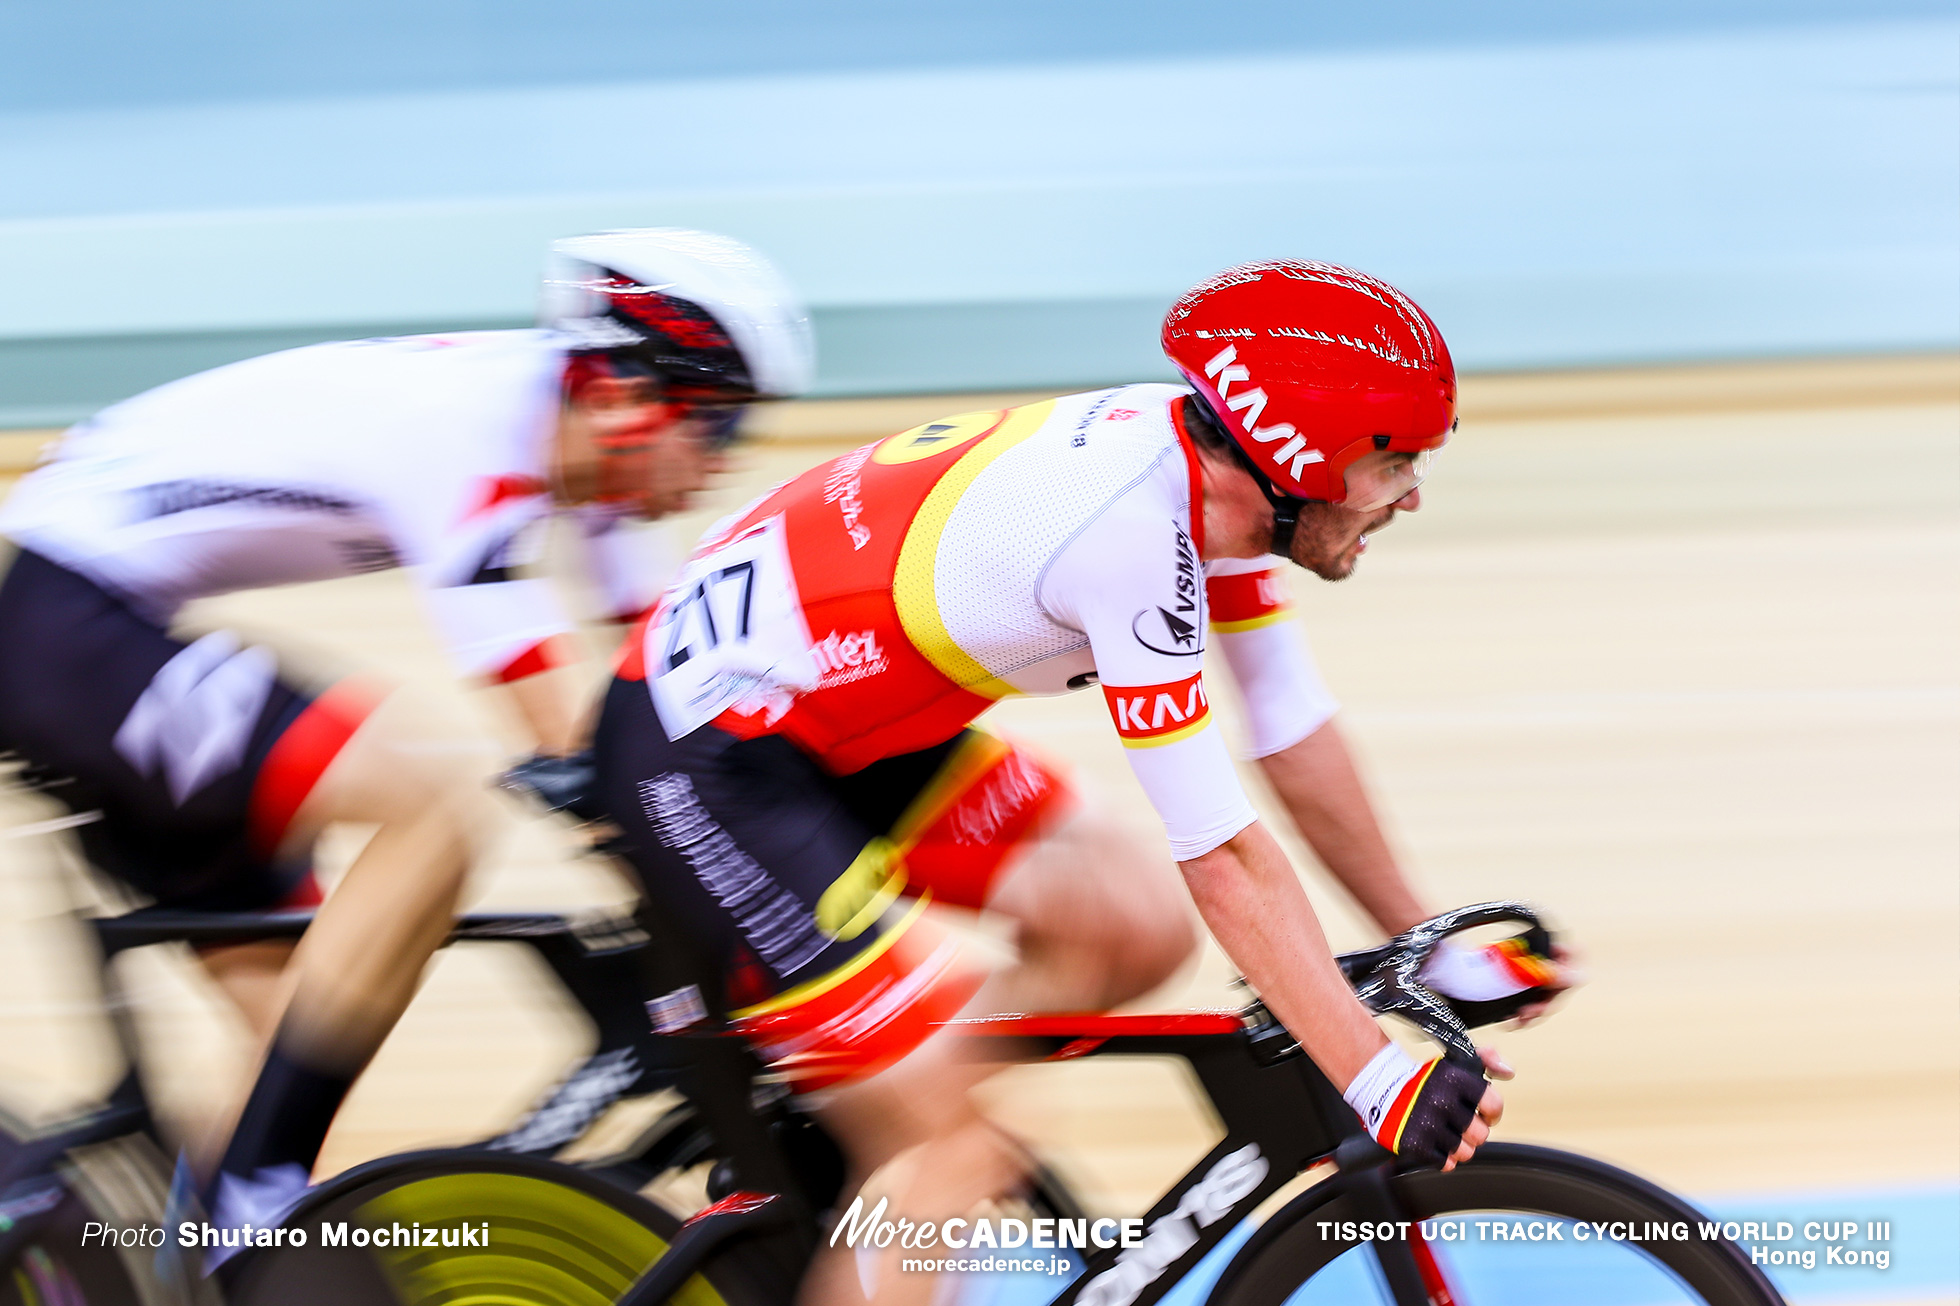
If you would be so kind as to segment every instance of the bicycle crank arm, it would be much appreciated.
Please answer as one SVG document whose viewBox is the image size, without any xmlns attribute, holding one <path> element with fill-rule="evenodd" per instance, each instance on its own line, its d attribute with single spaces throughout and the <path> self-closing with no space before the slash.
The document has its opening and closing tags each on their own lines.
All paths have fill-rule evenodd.
<svg viewBox="0 0 1960 1306">
<path fill-rule="evenodd" d="M 616 1301 L 615 1306 L 658 1306 L 673 1297 L 701 1267 L 707 1258 L 731 1238 L 787 1226 L 792 1217 L 789 1204 L 776 1194 L 738 1192 L 704 1209 L 685 1224 L 667 1251 Z"/>
</svg>

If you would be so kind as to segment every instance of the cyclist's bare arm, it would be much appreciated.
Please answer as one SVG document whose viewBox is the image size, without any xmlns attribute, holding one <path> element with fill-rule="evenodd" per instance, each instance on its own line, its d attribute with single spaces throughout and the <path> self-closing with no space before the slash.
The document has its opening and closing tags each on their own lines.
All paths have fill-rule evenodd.
<svg viewBox="0 0 1960 1306">
<path fill-rule="evenodd" d="M 1364 783 L 1337 722 L 1331 718 L 1293 745 L 1259 759 L 1260 766 L 1312 851 L 1386 935 L 1398 934 L 1435 914 L 1418 897 L 1389 846 Z"/>
<path fill-rule="evenodd" d="M 1246 976 L 1270 1008 L 1335 1084 L 1345 1087 L 1388 1041 L 1372 1017 L 1356 998 L 1335 963 L 1321 926 L 1292 866 L 1272 836 L 1256 821 L 1216 848 L 1179 865 L 1201 915 L 1230 959 Z"/>
<path fill-rule="evenodd" d="M 534 752 L 561 756 L 578 750 L 588 732 L 591 707 L 582 668 L 578 664 L 578 653 L 568 635 L 553 636 L 558 665 L 494 686 L 492 693 L 504 699 L 526 732 Z"/>
<path fill-rule="evenodd" d="M 1335 719 L 1330 719 L 1295 744 L 1259 759 L 1262 769 L 1313 852 L 1385 934 L 1395 935 L 1436 914 L 1419 898 L 1385 838 L 1365 784 Z M 1557 977 L 1551 987 L 1562 991 L 1583 981 L 1565 945 L 1555 945 Z M 1521 1008 L 1516 1019 L 1523 1025 L 1547 1013 L 1549 1001 Z"/>
</svg>

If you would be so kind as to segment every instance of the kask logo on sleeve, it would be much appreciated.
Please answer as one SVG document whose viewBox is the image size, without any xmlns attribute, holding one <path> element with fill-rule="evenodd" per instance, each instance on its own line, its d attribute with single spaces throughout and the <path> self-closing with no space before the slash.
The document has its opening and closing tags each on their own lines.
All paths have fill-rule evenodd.
<svg viewBox="0 0 1960 1306">
<path fill-rule="evenodd" d="M 1209 707 L 1200 673 L 1181 680 L 1164 684 L 1140 686 L 1102 686 L 1119 734 L 1126 747 L 1154 747 L 1175 742 L 1203 730 L 1209 719 Z"/>
</svg>

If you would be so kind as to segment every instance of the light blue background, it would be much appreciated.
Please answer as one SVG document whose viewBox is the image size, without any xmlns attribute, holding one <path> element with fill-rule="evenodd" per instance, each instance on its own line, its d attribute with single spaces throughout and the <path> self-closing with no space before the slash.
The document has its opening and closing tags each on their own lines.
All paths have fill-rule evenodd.
<svg viewBox="0 0 1960 1306">
<path fill-rule="evenodd" d="M 163 20 L 146 5 L 98 2 L 0 6 L 0 262 L 0 422 L 60 421 L 184 371 L 307 339 L 527 321 L 544 243 L 574 230 L 666 223 L 725 229 L 771 252 L 814 305 L 824 393 L 1042 386 L 1161 376 L 1155 321 L 1180 288 L 1225 263 L 1279 254 L 1346 261 L 1397 281 L 1433 312 L 1465 369 L 1955 346 L 1960 340 L 1960 24 L 1946 6 L 1900 3 L 1531 4 L 1236 5 L 742 6 L 589 5 L 561 21 L 537 3 L 266 8 L 214 2 Z"/>
<path fill-rule="evenodd" d="M 1709 1217 L 1718 1221 L 1790 1222 L 1795 1234 L 1792 1241 L 1759 1245 L 1815 1252 L 1815 1269 L 1767 1267 L 1767 1274 L 1793 1306 L 1828 1306 L 1832 1303 L 1923 1302 L 1960 1290 L 1960 1190 L 1941 1184 L 1896 1189 L 1772 1194 L 1702 1204 Z M 1687 1300 L 1674 1279 L 1623 1245 L 1573 1241 L 1569 1230 L 1562 1243 L 1455 1242 L 1439 1244 L 1447 1272 L 1469 1302 L 1524 1306 L 1658 1306 Z M 1387 1300 L 1366 1249 L 1355 1249 L 1334 1262 L 1289 1302 L 1289 1306 L 1369 1306 Z M 1071 1278 L 1019 1273 L 964 1275 L 957 1306 L 1044 1306 Z M 1255 1230 L 1249 1222 L 1234 1229 L 1162 1299 L 1161 1306 L 1202 1306 L 1224 1269 Z M 1854 1221 L 1861 1233 L 1847 1245 L 1860 1250 L 1882 1245 L 1892 1253 L 1889 1267 L 1825 1265 L 1825 1244 L 1803 1241 L 1801 1230 L 1811 1220 Z M 1861 1234 L 1870 1221 L 1889 1222 L 1890 1242 L 1870 1243 Z M 1453 1222 L 1474 1221 L 1473 1215 L 1446 1217 Z M 1315 1236 L 1305 1226 L 1298 1236 Z"/>
</svg>

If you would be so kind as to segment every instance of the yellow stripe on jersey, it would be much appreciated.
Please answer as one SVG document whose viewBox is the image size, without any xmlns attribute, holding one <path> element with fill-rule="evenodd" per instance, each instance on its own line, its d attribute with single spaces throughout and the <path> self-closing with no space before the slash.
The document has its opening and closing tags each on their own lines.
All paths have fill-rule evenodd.
<svg viewBox="0 0 1960 1306">
<path fill-rule="evenodd" d="M 1290 609 L 1279 609 L 1261 616 L 1235 621 L 1220 621 L 1214 620 L 1209 623 L 1211 630 L 1222 633 L 1232 633 L 1261 628 L 1289 620 L 1292 614 Z"/>
<path fill-rule="evenodd" d="M 1053 412 L 1053 399 L 1011 410 L 996 430 L 973 446 L 935 484 L 919 508 L 902 543 L 893 578 L 893 593 L 896 609 L 907 638 L 938 671 L 963 688 L 988 697 L 1001 698 L 1019 692 L 996 677 L 955 643 L 939 611 L 936 586 L 936 560 L 941 536 L 960 498 L 991 462 L 1038 430 Z"/>
<path fill-rule="evenodd" d="M 1208 710 L 1197 719 L 1178 729 L 1161 734 L 1139 738 L 1119 735 L 1123 747 L 1133 749 L 1156 748 L 1182 741 L 1199 733 L 1211 723 Z"/>
<path fill-rule="evenodd" d="M 1012 750 L 1000 737 L 970 727 L 967 736 L 942 765 L 936 776 L 912 801 L 891 828 L 890 837 L 901 858 L 915 846 L 919 838 L 988 770 L 1000 762 Z"/>
<path fill-rule="evenodd" d="M 1282 568 L 1275 567 L 1256 572 L 1242 572 L 1211 576 L 1206 579 L 1207 606 L 1213 631 L 1231 633 L 1255 629 L 1286 620 L 1291 616 L 1287 582 Z"/>
</svg>

